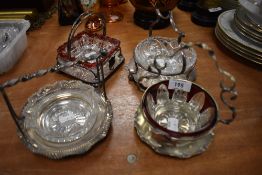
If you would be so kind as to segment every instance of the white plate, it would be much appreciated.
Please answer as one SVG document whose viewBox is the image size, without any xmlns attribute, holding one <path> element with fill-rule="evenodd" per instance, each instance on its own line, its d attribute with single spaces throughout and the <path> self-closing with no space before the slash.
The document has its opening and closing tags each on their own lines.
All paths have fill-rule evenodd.
<svg viewBox="0 0 262 175">
<path fill-rule="evenodd" d="M 219 27 L 221 30 L 226 36 L 228 38 L 234 42 L 237 42 L 239 46 L 245 47 L 252 51 L 258 53 L 261 57 L 262 55 L 262 50 L 261 46 L 257 45 L 249 40 L 249 39 L 242 36 L 235 31 L 234 21 L 234 16 L 235 10 L 230 10 L 221 14 L 218 19 L 218 23 Z"/>
</svg>

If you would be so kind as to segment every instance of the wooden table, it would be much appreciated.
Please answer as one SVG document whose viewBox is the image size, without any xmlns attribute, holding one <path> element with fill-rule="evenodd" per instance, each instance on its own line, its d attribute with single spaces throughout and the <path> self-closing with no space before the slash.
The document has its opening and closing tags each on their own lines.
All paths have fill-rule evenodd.
<svg viewBox="0 0 262 175">
<path fill-rule="evenodd" d="M 120 7 L 124 15 L 124 21 L 108 25 L 108 35 L 120 40 L 123 53 L 126 59 L 124 64 L 106 83 L 108 96 L 113 106 L 114 118 L 107 138 L 98 144 L 85 154 L 60 160 L 50 160 L 44 157 L 31 153 L 21 142 L 16 134 L 16 128 L 6 107 L 1 98 L 0 105 L 0 175 L 11 175 L 15 174 L 24 175 L 79 175 L 94 174 L 127 175 L 132 174 L 141 175 L 148 174 L 152 175 L 157 174 L 217 174 L 222 175 L 243 174 L 262 175 L 262 77 L 261 70 L 255 66 L 230 53 L 220 46 L 215 37 L 212 28 L 206 28 L 193 24 L 190 19 L 190 14 L 175 8 L 174 12 L 175 20 L 178 25 L 186 34 L 185 41 L 201 41 L 206 43 L 215 50 L 221 66 L 233 74 L 237 80 L 237 88 L 239 92 L 239 97 L 235 103 L 238 115 L 235 121 L 229 125 L 218 124 L 215 130 L 216 135 L 214 140 L 207 151 L 198 156 L 185 160 L 159 155 L 154 152 L 139 139 L 134 128 L 134 114 L 139 104 L 142 94 L 133 82 L 129 82 L 126 67 L 133 55 L 133 50 L 140 41 L 147 37 L 148 32 L 134 25 L 132 16 L 134 9 L 128 2 Z M 56 48 L 66 41 L 70 30 L 70 26 L 63 27 L 58 25 L 58 17 L 55 13 L 52 18 L 46 21 L 42 28 L 28 33 L 28 46 L 20 60 L 12 70 L 0 76 L 0 83 L 23 74 L 32 72 L 41 68 L 46 68 L 56 63 Z M 222 116 L 227 117 L 230 113 L 227 108 L 223 106 L 219 99 L 219 90 L 218 82 L 220 78 L 214 67 L 213 62 L 208 58 L 206 53 L 197 49 L 198 54 L 197 69 L 197 82 L 210 91 L 218 102 Z M 20 111 L 27 98 L 45 84 L 68 78 L 61 74 L 49 74 L 44 77 L 20 84 L 7 90 L 15 107 L 16 111 Z M 177 37 L 170 27 L 163 30 L 154 31 L 154 34 L 169 37 Z M 138 159 L 132 164 L 128 163 L 127 158 L 129 154 L 134 154 Z"/>
</svg>

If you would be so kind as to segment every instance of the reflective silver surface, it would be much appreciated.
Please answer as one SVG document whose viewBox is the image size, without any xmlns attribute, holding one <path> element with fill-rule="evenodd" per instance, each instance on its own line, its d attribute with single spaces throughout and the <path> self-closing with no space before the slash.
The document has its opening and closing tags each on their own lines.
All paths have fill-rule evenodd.
<svg viewBox="0 0 262 175">
<path fill-rule="evenodd" d="M 90 149 L 94 144 L 106 136 L 108 129 L 109 129 L 112 117 L 112 111 L 110 102 L 105 100 L 102 95 L 91 86 L 85 84 L 79 81 L 61 81 L 51 85 L 49 85 L 41 89 L 30 97 L 27 102 L 22 111 L 23 122 L 22 129 L 26 134 L 26 138 L 23 138 L 26 145 L 30 150 L 36 153 L 42 154 L 50 158 L 56 159 L 71 155 L 84 153 Z"/>
<path fill-rule="evenodd" d="M 172 139 L 159 135 L 157 136 L 151 131 L 155 129 L 150 125 L 141 112 L 141 108 L 139 107 L 135 115 L 135 127 L 138 135 L 143 142 L 144 142 L 156 152 L 160 154 L 176 157 L 181 158 L 189 158 L 196 155 L 200 154 L 207 150 L 208 146 L 212 142 L 214 138 L 214 134 L 212 130 L 204 135 L 198 138 L 193 138 L 190 140 L 175 140 L 175 138 L 170 138 Z"/>
<path fill-rule="evenodd" d="M 140 138 L 143 141 L 151 147 L 155 152 L 162 154 L 182 158 L 188 158 L 203 153 L 212 141 L 214 136 L 213 130 L 217 121 L 218 121 L 217 105 L 213 98 L 208 92 L 198 85 L 185 80 L 180 80 L 178 79 L 174 81 L 181 84 L 173 88 L 171 81 L 163 81 L 148 88 L 144 94 L 140 105 L 139 106 L 135 115 L 135 127 Z M 184 87 L 189 85 L 190 89 L 183 89 Z"/>
</svg>

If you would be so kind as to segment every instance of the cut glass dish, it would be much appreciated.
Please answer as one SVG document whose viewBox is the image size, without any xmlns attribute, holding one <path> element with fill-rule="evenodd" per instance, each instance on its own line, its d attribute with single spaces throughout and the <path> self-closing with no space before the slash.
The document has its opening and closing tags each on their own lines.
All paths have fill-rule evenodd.
<svg viewBox="0 0 262 175">
<path fill-rule="evenodd" d="M 105 78 L 108 78 L 114 71 L 116 69 L 124 62 L 124 58 L 121 53 L 120 42 L 119 40 L 102 35 L 92 33 L 82 32 L 73 37 L 72 42 L 71 57 L 68 57 L 68 53 L 67 48 L 68 43 L 65 43 L 58 48 L 57 53 L 58 51 L 57 59 L 59 64 L 65 64 L 66 62 L 80 60 L 84 60 L 85 62 L 81 64 L 77 64 L 71 67 L 66 68 L 61 71 L 76 78 L 92 84 L 98 84 L 96 74 L 97 74 L 96 65 L 95 55 L 98 55 L 102 48 L 107 54 L 107 55 L 102 58 L 100 62 L 103 66 Z"/>
<path fill-rule="evenodd" d="M 192 81 L 196 79 L 195 69 L 196 59 L 197 58 L 195 50 L 192 48 L 182 48 L 184 46 L 184 42 L 178 43 L 177 39 L 168 38 L 164 37 L 149 37 L 138 44 L 135 49 L 134 56 L 134 61 L 131 61 L 129 67 L 129 78 L 137 83 L 140 89 L 144 90 L 154 84 L 159 82 L 163 80 L 168 80 L 174 78 L 179 78 L 186 79 Z"/>
<path fill-rule="evenodd" d="M 181 158 L 187 158 L 204 152 L 213 139 L 214 134 L 213 130 L 218 120 L 218 108 L 216 103 L 210 94 L 201 87 L 194 83 L 184 80 L 175 80 L 184 83 L 192 84 L 190 92 L 186 92 L 180 89 L 168 89 L 168 85 L 169 81 L 163 81 L 152 86 L 146 90 L 143 96 L 141 104 L 139 107 L 135 116 L 135 125 L 137 132 L 141 139 L 149 145 L 153 149 L 160 154 L 164 154 Z"/>
</svg>

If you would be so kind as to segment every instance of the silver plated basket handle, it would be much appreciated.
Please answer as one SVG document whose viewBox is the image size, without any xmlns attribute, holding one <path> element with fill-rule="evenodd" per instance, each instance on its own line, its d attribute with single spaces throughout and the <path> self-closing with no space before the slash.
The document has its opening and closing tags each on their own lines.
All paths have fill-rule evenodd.
<svg viewBox="0 0 262 175">
<path fill-rule="evenodd" d="M 87 21 L 87 19 L 93 15 L 96 15 L 102 19 L 102 21 L 103 35 L 106 36 L 106 22 L 105 18 L 102 13 L 86 12 L 84 12 L 77 18 L 73 24 L 70 32 L 68 37 L 67 48 L 67 54 L 70 61 L 71 55 L 71 53 L 73 38 L 78 28 L 83 22 Z M 107 98 L 107 97 L 105 89 L 105 84 L 103 68 L 103 64 L 98 62 L 100 57 L 96 57 L 97 70 L 97 74 L 96 78 L 98 79 L 98 86 L 99 84 L 103 92 L 101 92 L 105 98 L 106 100 Z M 100 55 L 105 57 L 107 55 L 106 50 L 105 52 L 102 48 Z M 90 70 L 89 71 L 94 74 L 94 72 Z M 86 62 L 83 59 L 82 63 Z M 99 70 L 101 70 L 101 74 L 100 72 Z M 74 63 L 77 64 L 79 63 Z"/>
<path fill-rule="evenodd" d="M 222 79 L 220 82 L 220 89 L 221 87 L 220 97 L 225 106 L 227 106 L 232 113 L 232 114 L 231 118 L 227 119 L 224 119 L 220 118 L 219 121 L 220 122 L 224 124 L 229 124 L 237 117 L 236 108 L 229 103 L 226 99 L 225 96 L 226 94 L 230 94 L 230 101 L 232 101 L 236 99 L 238 95 L 238 93 L 236 89 L 236 80 L 234 76 L 220 67 L 217 61 L 217 59 L 215 53 L 207 44 L 199 42 L 200 43 L 189 43 L 184 46 L 184 48 L 193 47 L 191 46 L 196 46 L 208 52 L 208 56 L 212 59 L 216 67 L 220 74 L 229 80 L 232 84 L 229 86 L 225 85 L 224 81 Z"/>
<path fill-rule="evenodd" d="M 63 64 L 57 64 L 53 66 L 46 69 L 42 69 L 32 73 L 24 75 L 20 77 L 9 80 L 1 84 L 0 85 L 0 90 L 1 90 L 5 88 L 14 86 L 19 83 L 28 81 L 34 78 L 38 78 L 43 76 L 49 73 L 57 72 L 65 68 L 66 68 L 70 67 L 76 64 L 80 64 L 85 62 L 85 60 L 76 60 L 78 61 L 71 62 L 69 61 Z M 105 51 L 101 51 L 101 54 L 99 55 L 94 56 L 94 59 L 97 59 L 97 62 L 99 58 L 106 55 L 107 54 Z"/>
<path fill-rule="evenodd" d="M 105 36 L 106 34 L 106 22 L 105 18 L 102 14 L 98 13 L 89 12 L 85 12 L 81 14 L 75 21 L 72 26 L 70 33 L 68 37 L 67 48 L 67 52 L 70 60 L 71 56 L 71 47 L 75 33 L 80 25 L 90 17 L 93 15 L 95 15 L 99 16 L 102 20 L 103 35 Z"/>
<path fill-rule="evenodd" d="M 14 121 L 17 127 L 23 138 L 25 138 L 26 143 L 27 141 L 27 137 L 22 129 L 20 125 L 21 121 L 24 118 L 19 118 L 15 111 L 9 98 L 8 97 L 7 93 L 5 92 L 5 88 L 11 87 L 14 86 L 19 83 L 28 81 L 34 78 L 38 78 L 43 76 L 49 73 L 57 72 L 67 67 L 70 67 L 76 64 L 80 64 L 84 62 L 83 60 L 77 60 L 79 61 L 72 62 L 68 62 L 62 65 L 56 65 L 46 69 L 42 69 L 37 71 L 30 74 L 27 74 L 20 77 L 9 80 L 0 85 L 0 91 L 7 106 L 12 118 Z M 104 82 L 103 68 L 102 64 L 99 64 L 99 58 L 106 55 L 107 53 L 103 51 L 100 52 L 102 53 L 95 58 L 97 63 L 97 72 L 99 78 L 101 76 L 100 75 L 99 68 L 101 71 L 102 76 L 102 80 L 100 80 L 100 78 L 98 80 L 100 83 L 101 89 L 103 90 L 102 94 L 104 97 L 106 101 L 107 99 Z"/>
<path fill-rule="evenodd" d="M 169 19 L 170 21 L 170 23 L 174 31 L 178 33 L 179 37 L 178 35 L 178 44 L 180 44 L 182 40 L 182 38 L 186 37 L 185 36 L 185 33 L 178 28 L 174 21 L 174 19 L 172 11 L 169 11 L 168 15 L 164 16 L 159 9 L 156 9 L 157 19 L 150 25 L 149 30 L 149 36 L 150 38 L 153 34 L 153 27 L 158 23 L 161 18 L 167 20 L 165 19 Z"/>
<path fill-rule="evenodd" d="M 71 67 L 75 65 L 76 64 L 81 64 L 85 62 L 85 60 L 76 60 L 74 61 L 69 61 L 63 64 L 57 64 L 53 66 L 46 69 L 42 69 L 32 73 L 24 75 L 20 77 L 9 80 L 1 84 L 0 85 L 0 91 L 7 106 L 9 110 L 10 114 L 23 138 L 30 144 L 31 143 L 27 141 L 27 137 L 26 135 L 22 129 L 20 123 L 23 118 L 19 118 L 14 109 L 10 101 L 6 92 L 5 93 L 5 88 L 11 87 L 14 86 L 19 83 L 28 81 L 34 78 L 38 78 L 43 76 L 49 73 L 57 72 L 65 68 Z M 104 97 L 107 102 L 107 98 L 105 88 L 103 67 L 102 63 L 99 63 L 99 59 L 107 55 L 107 52 L 101 48 L 100 53 L 92 56 L 96 61 L 98 83 L 100 86 L 101 93 Z M 79 16 L 78 20 L 80 19 L 82 15 L 87 17 L 91 15 L 91 13 L 86 13 Z M 69 56 L 71 53 L 71 49 L 69 49 Z M 69 36 L 70 42 L 72 38 Z M 70 35 L 71 33 L 74 30 L 71 30 Z M 71 46 L 67 48 L 71 48 Z"/>
</svg>

